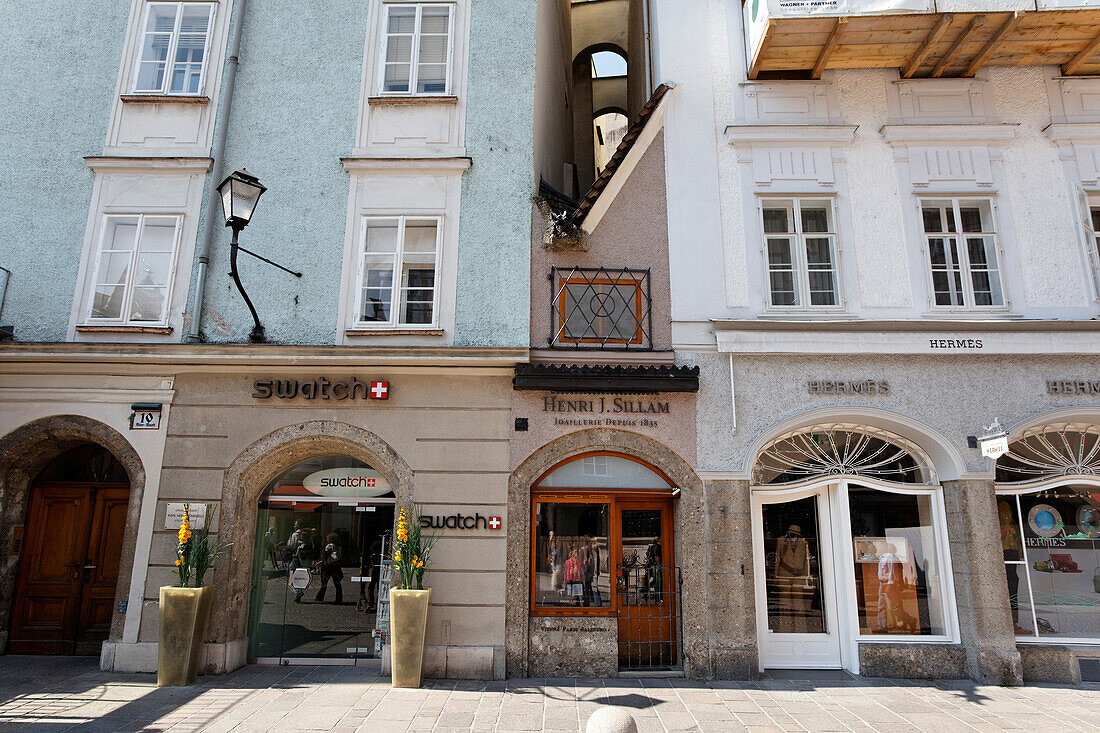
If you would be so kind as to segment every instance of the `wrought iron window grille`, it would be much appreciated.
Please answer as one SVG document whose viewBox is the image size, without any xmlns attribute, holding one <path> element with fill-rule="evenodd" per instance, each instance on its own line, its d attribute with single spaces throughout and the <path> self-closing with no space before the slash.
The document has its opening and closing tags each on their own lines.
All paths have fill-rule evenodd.
<svg viewBox="0 0 1100 733">
<path fill-rule="evenodd" d="M 552 329 L 548 343 L 552 349 L 632 351 L 652 351 L 652 319 L 649 269 L 579 268 L 555 268 L 548 275 L 552 287 L 551 314 Z"/>
<path fill-rule="evenodd" d="M 653 671 L 678 669 L 682 664 L 682 579 L 679 567 L 646 565 L 644 561 L 628 561 L 617 566 L 616 582 L 618 597 L 617 615 L 620 631 L 618 641 L 619 670 L 627 671 Z"/>
</svg>

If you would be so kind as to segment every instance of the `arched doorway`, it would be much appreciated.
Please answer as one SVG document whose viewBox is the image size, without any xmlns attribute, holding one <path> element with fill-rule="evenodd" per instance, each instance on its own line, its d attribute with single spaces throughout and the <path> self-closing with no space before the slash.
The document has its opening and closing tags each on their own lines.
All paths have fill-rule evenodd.
<svg viewBox="0 0 1100 733">
<path fill-rule="evenodd" d="M 260 495 L 257 506 L 248 635 L 250 659 L 255 662 L 285 664 L 349 664 L 378 657 L 386 637 L 388 621 L 388 567 L 384 567 L 394 522 L 395 493 L 385 476 L 363 461 L 342 454 L 308 458 L 285 470 L 269 482 Z"/>
<path fill-rule="evenodd" d="M 20 556 L 12 607 L 7 653 L 98 655 L 111 630 L 122 551 L 126 533 L 131 483 L 123 466 L 106 448 L 91 442 L 64 452 L 36 477 L 32 484 L 25 524 L 13 531 L 13 553 Z"/>
<path fill-rule="evenodd" d="M 944 504 L 931 461 L 919 447 L 895 434 L 856 424 L 832 424 L 800 429 L 774 439 L 760 452 L 753 470 L 752 515 L 760 668 L 844 668 L 858 672 L 858 643 L 886 641 L 956 641 L 958 635 L 948 553 Z"/>
</svg>

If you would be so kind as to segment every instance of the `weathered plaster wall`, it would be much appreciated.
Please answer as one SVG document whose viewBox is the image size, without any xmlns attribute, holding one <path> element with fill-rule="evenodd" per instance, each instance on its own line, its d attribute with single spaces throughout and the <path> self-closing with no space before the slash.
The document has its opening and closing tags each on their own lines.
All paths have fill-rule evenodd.
<svg viewBox="0 0 1100 733">
<path fill-rule="evenodd" d="M 547 348 L 552 331 L 550 310 L 554 285 L 548 278 L 551 267 L 568 268 L 608 268 L 613 276 L 616 268 L 649 269 L 652 316 L 652 345 L 654 350 L 671 350 L 668 260 L 668 231 L 665 211 L 664 136 L 659 132 L 597 226 L 587 239 L 588 252 L 548 252 L 541 245 L 545 221 L 536 208 L 533 215 L 530 304 L 532 348 Z M 563 358 L 577 359 L 584 355 L 563 351 Z"/>
<path fill-rule="evenodd" d="M 535 153 L 534 182 L 537 186 L 540 176 L 554 187 L 568 194 L 572 193 L 573 178 L 563 179 L 563 164 L 573 160 L 572 139 L 572 117 L 567 102 L 571 97 L 570 88 L 572 61 L 569 51 L 571 44 L 570 6 L 567 0 L 539 0 L 536 57 L 535 105 L 533 141 Z"/>
<path fill-rule="evenodd" d="M 105 0 L 96 4 L 94 12 L 74 12 L 70 3 L 57 0 L 5 6 L 0 31 L 0 89 L 4 90 L 5 102 L 0 108 L 0 129 L 4 132 L 0 151 L 0 174 L 3 178 L 0 212 L 0 265 L 12 271 L 0 322 L 16 325 L 16 338 L 26 341 L 57 341 L 65 339 L 83 241 L 93 178 L 82 157 L 101 153 L 104 144 L 130 5 L 129 0 Z"/>
<path fill-rule="evenodd" d="M 521 315 L 528 311 L 529 285 L 524 276 L 530 265 L 530 197 L 536 189 L 532 168 L 534 164 L 533 131 L 537 3 L 506 0 L 478 0 L 471 5 L 470 66 L 466 128 L 466 150 L 474 164 L 464 177 L 459 255 L 455 345 L 502 346 L 526 347 L 529 339 L 529 323 Z"/>
<path fill-rule="evenodd" d="M 349 179 L 339 160 L 354 146 L 368 5 L 348 0 L 307 6 L 285 0 L 273 0 L 248 5 L 224 164 L 225 174 L 245 167 L 269 188 L 259 203 L 252 223 L 241 233 L 241 245 L 303 273 L 301 280 L 245 255 L 239 257 L 240 275 L 272 342 L 331 344 L 335 339 Z M 211 342 L 245 342 L 253 324 L 246 306 L 228 276 L 230 231 L 216 222 L 201 330 Z"/>
</svg>

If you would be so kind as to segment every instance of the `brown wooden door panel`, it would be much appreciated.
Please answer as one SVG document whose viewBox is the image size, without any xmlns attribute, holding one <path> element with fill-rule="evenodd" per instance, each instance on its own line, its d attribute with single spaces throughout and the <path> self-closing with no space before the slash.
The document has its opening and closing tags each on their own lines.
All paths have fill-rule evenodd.
<svg viewBox="0 0 1100 733">
<path fill-rule="evenodd" d="M 670 501 L 619 502 L 617 508 L 620 543 L 618 550 L 618 613 L 619 663 L 621 668 L 671 667 L 678 663 L 677 624 L 678 613 L 675 570 L 672 555 L 672 506 Z"/>
<path fill-rule="evenodd" d="M 58 483 L 37 485 L 33 488 L 24 533 L 24 544 L 13 603 L 8 652 L 30 654 L 98 654 L 102 642 L 109 635 L 129 494 L 127 485 Z"/>
</svg>

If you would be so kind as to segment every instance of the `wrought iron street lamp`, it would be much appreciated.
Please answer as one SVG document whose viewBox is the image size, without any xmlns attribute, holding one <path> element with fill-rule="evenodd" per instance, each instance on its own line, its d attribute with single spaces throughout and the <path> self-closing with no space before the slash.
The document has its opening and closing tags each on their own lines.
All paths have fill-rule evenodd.
<svg viewBox="0 0 1100 733">
<path fill-rule="evenodd" d="M 232 228 L 231 254 L 230 258 L 231 268 L 230 275 L 246 303 L 254 320 L 254 327 L 249 338 L 252 343 L 261 343 L 266 340 L 264 328 L 259 319 L 256 309 L 241 283 L 237 266 L 237 253 L 241 251 L 271 265 L 300 278 L 303 273 L 293 271 L 242 247 L 238 243 L 239 232 L 249 224 L 259 199 L 267 189 L 260 183 L 258 179 L 243 169 L 230 174 L 217 188 L 222 201 L 225 226 Z"/>
</svg>

